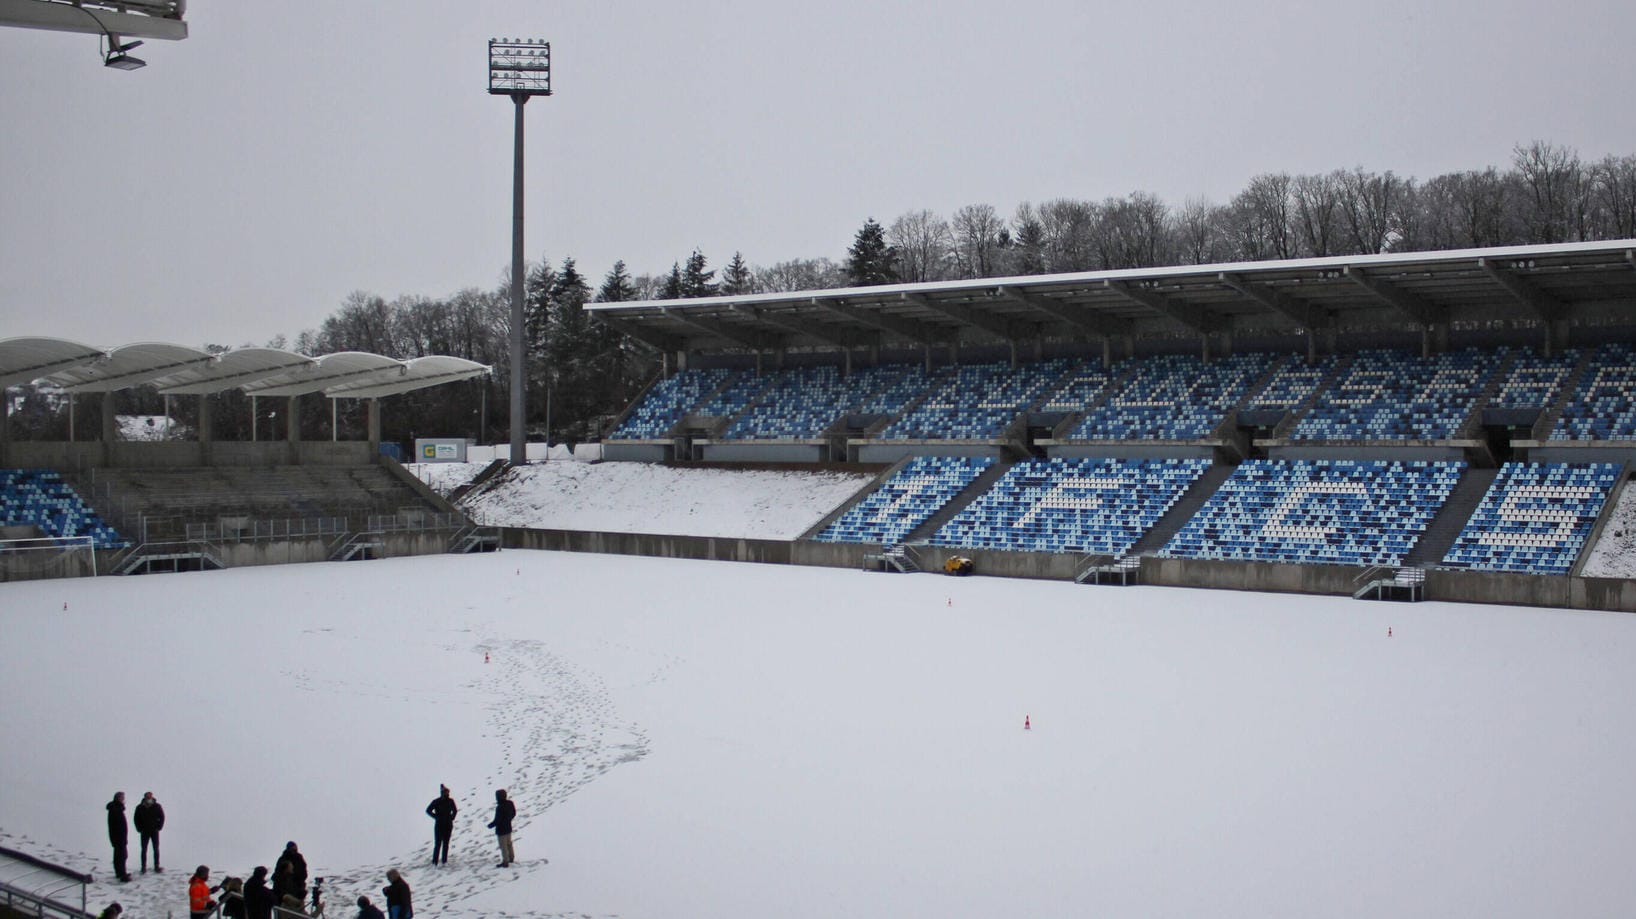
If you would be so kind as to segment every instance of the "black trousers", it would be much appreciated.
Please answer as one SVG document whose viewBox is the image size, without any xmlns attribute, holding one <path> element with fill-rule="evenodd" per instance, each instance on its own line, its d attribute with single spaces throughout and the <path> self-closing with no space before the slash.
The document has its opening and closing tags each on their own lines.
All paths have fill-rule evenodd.
<svg viewBox="0 0 1636 919">
<path fill-rule="evenodd" d="M 161 868 L 159 841 L 159 834 L 155 833 L 140 833 L 140 853 L 141 867 L 145 872 L 147 865 L 148 849 L 151 843 L 153 854 L 153 863 L 156 870 Z"/>
<path fill-rule="evenodd" d="M 113 843 L 113 866 L 116 877 L 122 879 L 128 876 L 127 862 L 128 852 L 127 842 L 122 841 Z"/>
<path fill-rule="evenodd" d="M 434 831 L 434 845 L 432 855 L 432 864 L 438 864 L 440 851 L 442 864 L 447 864 L 449 843 L 452 832 L 452 827 L 435 826 Z"/>
</svg>

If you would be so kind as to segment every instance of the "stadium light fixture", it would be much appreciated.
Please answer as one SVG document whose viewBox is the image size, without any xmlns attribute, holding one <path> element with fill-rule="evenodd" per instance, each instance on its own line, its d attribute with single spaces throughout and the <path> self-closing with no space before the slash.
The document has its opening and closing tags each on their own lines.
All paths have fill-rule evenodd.
<svg viewBox="0 0 1636 919">
<path fill-rule="evenodd" d="M 523 229 L 524 199 L 524 105 L 533 96 L 550 96 L 550 43 L 541 40 L 505 38 L 489 40 L 489 94 L 509 96 L 514 103 L 514 141 L 510 357 L 511 361 L 510 428 L 511 463 L 518 465 L 526 464 L 526 425 L 523 286 L 525 281 Z"/>
<path fill-rule="evenodd" d="M 104 55 L 104 66 L 110 68 L 124 70 L 135 70 L 146 66 L 146 62 L 142 59 L 129 55 L 128 52 L 145 43 L 140 40 L 124 43 L 119 43 L 116 35 L 109 33 L 108 37 L 110 48 Z"/>
</svg>

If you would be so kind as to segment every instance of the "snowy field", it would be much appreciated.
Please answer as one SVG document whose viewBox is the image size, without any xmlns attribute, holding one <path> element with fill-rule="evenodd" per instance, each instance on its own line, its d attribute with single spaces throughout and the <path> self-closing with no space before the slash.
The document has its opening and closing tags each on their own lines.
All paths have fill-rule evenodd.
<svg viewBox="0 0 1636 919">
<path fill-rule="evenodd" d="M 93 905 L 119 899 L 133 918 L 183 916 L 187 870 L 200 863 L 243 877 L 297 839 L 340 917 L 360 892 L 378 896 L 386 867 L 402 867 L 422 916 L 771 917 L 1624 916 L 1636 898 L 1636 784 L 1635 617 L 1618 614 L 1139 588 L 509 551 L 491 554 L 0 585 L 0 738 L 0 841 L 97 873 Z M 121 788 L 132 803 L 150 789 L 166 807 L 165 874 L 110 885 L 103 805 Z M 427 866 L 432 823 L 422 812 L 443 781 L 462 807 L 449 866 Z M 489 820 L 496 786 L 518 799 L 517 866 L 498 870 Z"/>
<path fill-rule="evenodd" d="M 461 503 L 462 509 L 478 524 L 611 532 L 777 539 L 795 539 L 874 478 L 863 473 L 683 468 L 640 462 L 586 463 L 565 461 L 533 464 L 509 471 Z M 408 468 L 444 495 L 473 478 L 486 464 L 418 464 Z"/>
</svg>

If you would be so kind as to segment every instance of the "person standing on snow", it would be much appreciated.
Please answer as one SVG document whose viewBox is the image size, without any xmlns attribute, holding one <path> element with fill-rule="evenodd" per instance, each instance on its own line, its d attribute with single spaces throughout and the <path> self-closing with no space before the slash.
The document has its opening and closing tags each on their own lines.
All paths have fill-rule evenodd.
<svg viewBox="0 0 1636 919">
<path fill-rule="evenodd" d="M 209 867 L 200 864 L 190 879 L 188 891 L 189 899 L 190 919 L 207 919 L 216 908 L 217 903 L 209 896 L 221 888 L 209 886 Z"/>
<path fill-rule="evenodd" d="M 412 919 L 413 914 L 410 888 L 397 869 L 393 868 L 385 872 L 389 883 L 383 890 L 387 906 L 387 919 Z"/>
<path fill-rule="evenodd" d="M 273 886 L 275 894 L 281 901 L 283 896 L 294 896 L 299 904 L 305 902 L 308 871 L 307 863 L 294 841 L 288 841 L 284 851 L 275 864 Z"/>
<path fill-rule="evenodd" d="M 267 885 L 268 869 L 264 866 L 257 866 L 244 887 L 244 895 L 246 919 L 271 919 L 275 899 L 274 895 Z"/>
<path fill-rule="evenodd" d="M 119 790 L 107 805 L 109 839 L 113 849 L 113 864 L 115 876 L 122 882 L 128 882 L 132 880 L 127 868 L 128 844 L 128 823 L 125 815 L 124 792 Z"/>
<path fill-rule="evenodd" d="M 496 807 L 494 819 L 487 826 L 495 830 L 501 853 L 501 862 L 497 867 L 508 867 L 515 859 L 512 843 L 512 825 L 516 812 L 514 803 L 507 799 L 507 792 L 503 789 L 495 791 Z"/>
<path fill-rule="evenodd" d="M 440 785 L 440 796 L 432 801 L 426 809 L 426 814 L 434 819 L 434 845 L 432 855 L 432 864 L 439 864 L 439 854 L 441 850 L 441 863 L 446 865 L 448 858 L 448 848 L 454 822 L 458 809 L 446 785 Z"/>
<path fill-rule="evenodd" d="M 154 869 L 157 874 L 163 872 L 160 862 L 159 833 L 163 826 L 165 818 L 163 809 L 151 791 L 145 793 L 141 802 L 134 808 L 132 821 L 139 835 L 141 872 L 147 873 L 148 847 L 152 845 Z"/>
</svg>

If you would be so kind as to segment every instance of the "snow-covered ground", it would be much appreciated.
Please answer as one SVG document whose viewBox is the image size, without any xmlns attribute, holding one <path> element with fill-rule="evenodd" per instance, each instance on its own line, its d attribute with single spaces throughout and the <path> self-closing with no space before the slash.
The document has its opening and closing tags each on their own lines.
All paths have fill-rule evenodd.
<svg viewBox="0 0 1636 919">
<path fill-rule="evenodd" d="M 183 915 L 186 872 L 199 863 L 242 877 L 297 839 L 340 917 L 360 892 L 378 896 L 387 866 L 403 868 L 422 916 L 680 917 L 1479 916 L 1620 916 L 1636 901 L 1636 789 L 1628 765 L 1636 759 L 1636 616 L 1432 603 L 1404 606 L 1302 596 L 1139 588 L 517 551 L 496 554 L 240 569 L 221 572 L 0 584 L 0 738 L 0 841 L 95 873 L 94 906 L 119 898 L 134 919 Z M 103 805 L 121 788 L 132 803 L 150 789 L 166 807 L 165 874 L 110 885 Z M 462 807 L 449 866 L 428 866 L 431 821 L 422 812 L 444 782 Z M 497 786 L 519 800 L 518 866 L 499 870 L 488 822 Z"/>
<path fill-rule="evenodd" d="M 125 441 L 151 442 L 192 438 L 193 434 L 192 428 L 178 423 L 173 419 L 163 415 L 118 415 L 115 420 L 119 439 Z"/>
<path fill-rule="evenodd" d="M 1610 577 L 1627 578 L 1636 577 L 1636 484 L 1625 488 L 1595 544 L 1589 548 L 1590 553 L 1582 573 L 1588 577 Z"/>
<path fill-rule="evenodd" d="M 795 539 L 874 478 L 862 473 L 683 468 L 637 462 L 585 463 L 567 461 L 534 464 L 510 470 L 463 501 L 461 506 L 475 522 L 486 525 L 615 532 L 778 539 Z M 473 478 L 484 464 L 420 464 L 409 468 L 444 495 Z"/>
</svg>

